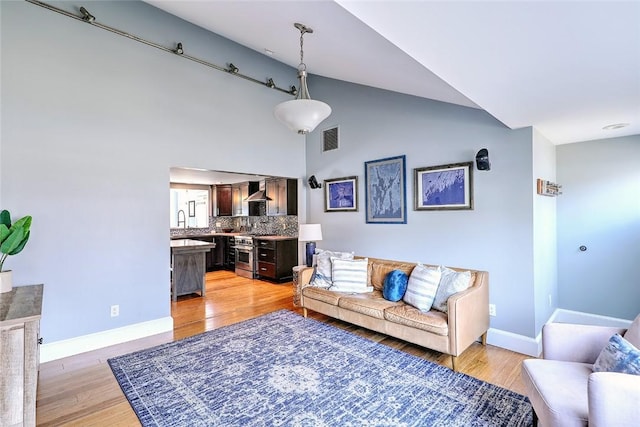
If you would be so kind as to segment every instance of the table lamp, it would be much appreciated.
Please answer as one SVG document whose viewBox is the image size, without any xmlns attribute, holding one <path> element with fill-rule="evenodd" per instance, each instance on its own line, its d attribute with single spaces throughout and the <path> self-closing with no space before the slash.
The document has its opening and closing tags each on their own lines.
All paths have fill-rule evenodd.
<svg viewBox="0 0 640 427">
<path fill-rule="evenodd" d="M 315 252 L 316 244 L 315 242 L 322 240 L 322 233 L 320 224 L 300 224 L 299 229 L 298 241 L 306 241 L 306 265 L 310 268 L 313 264 L 313 256 Z"/>
</svg>

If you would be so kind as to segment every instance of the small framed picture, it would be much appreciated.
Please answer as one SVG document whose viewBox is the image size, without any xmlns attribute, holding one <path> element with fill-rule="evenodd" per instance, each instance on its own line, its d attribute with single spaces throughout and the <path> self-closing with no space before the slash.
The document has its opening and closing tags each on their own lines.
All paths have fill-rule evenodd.
<svg viewBox="0 0 640 427">
<path fill-rule="evenodd" d="M 325 212 L 331 212 L 358 211 L 357 191 L 358 187 L 357 175 L 348 177 L 324 180 L 325 194 Z"/>
<path fill-rule="evenodd" d="M 406 185 L 405 178 L 406 172 L 405 155 L 365 162 L 366 217 L 366 223 L 397 224 L 406 224 L 407 219 L 406 212 Z"/>
<path fill-rule="evenodd" d="M 473 183 L 472 179 L 473 167 L 473 162 L 466 162 L 439 166 L 418 168 L 414 169 L 414 200 L 415 210 L 473 210 Z"/>
</svg>

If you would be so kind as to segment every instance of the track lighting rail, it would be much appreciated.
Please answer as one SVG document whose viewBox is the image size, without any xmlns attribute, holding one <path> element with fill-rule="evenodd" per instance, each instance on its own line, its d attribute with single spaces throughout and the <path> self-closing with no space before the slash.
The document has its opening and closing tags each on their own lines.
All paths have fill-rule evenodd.
<svg viewBox="0 0 640 427">
<path fill-rule="evenodd" d="M 178 56 L 187 59 L 216 70 L 225 72 L 229 74 L 291 95 L 297 95 L 297 90 L 295 86 L 285 89 L 276 86 L 272 78 L 268 78 L 264 81 L 239 73 L 239 69 L 230 62 L 228 67 L 223 67 L 195 57 L 184 53 L 184 50 L 182 42 L 177 43 L 175 48 L 169 48 L 118 29 L 97 22 L 95 16 L 89 13 L 85 7 L 80 7 L 80 12 L 83 16 L 79 16 L 38 0 L 24 0 L 30 3 L 61 14 L 74 19 L 85 22 L 91 25 L 113 33 Z"/>
</svg>

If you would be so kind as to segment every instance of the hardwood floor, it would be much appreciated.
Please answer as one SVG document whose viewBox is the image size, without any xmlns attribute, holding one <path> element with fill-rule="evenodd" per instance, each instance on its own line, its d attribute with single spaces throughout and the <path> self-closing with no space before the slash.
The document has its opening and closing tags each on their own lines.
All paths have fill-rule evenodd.
<svg viewBox="0 0 640 427">
<path fill-rule="evenodd" d="M 230 272 L 222 271 L 207 274 L 207 297 L 185 296 L 170 304 L 175 326 L 173 332 L 153 336 L 41 364 L 39 378 L 37 404 L 37 426 L 140 426 L 138 419 L 121 391 L 107 363 L 108 358 L 172 341 L 282 309 L 288 309 L 302 314 L 302 310 L 294 307 L 292 301 L 292 283 L 278 284 L 242 278 Z M 485 347 L 477 342 L 458 359 L 460 371 L 480 379 L 523 394 L 524 389 L 520 379 L 520 364 L 527 356 L 489 345 Z M 450 357 L 318 314 L 310 311 L 310 317 L 347 330 L 367 338 L 431 361 L 449 366 Z"/>
</svg>

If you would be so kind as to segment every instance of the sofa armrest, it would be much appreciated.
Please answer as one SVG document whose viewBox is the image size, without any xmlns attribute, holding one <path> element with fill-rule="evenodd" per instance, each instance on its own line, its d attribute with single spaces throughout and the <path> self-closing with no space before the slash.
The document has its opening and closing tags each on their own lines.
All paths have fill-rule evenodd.
<svg viewBox="0 0 640 427">
<path fill-rule="evenodd" d="M 303 288 L 309 286 L 314 273 L 315 269 L 314 267 L 308 267 L 306 268 L 302 268 L 299 273 L 299 275 L 298 282 L 301 288 Z"/>
<path fill-rule="evenodd" d="M 602 350 L 607 344 L 612 335 L 618 333 L 623 334 L 626 329 L 613 327 L 559 323 L 548 323 L 543 326 L 542 334 L 543 356 L 544 359 L 585 363 L 594 363 Z"/>
<path fill-rule="evenodd" d="M 476 274 L 476 279 L 473 286 L 462 292 L 452 295 L 448 300 L 448 321 L 451 351 L 452 355 L 457 356 L 482 335 L 486 333 L 489 328 L 489 295 L 488 272 L 479 270 Z"/>
<path fill-rule="evenodd" d="M 640 381 L 640 376 L 627 374 L 608 372 L 597 372 L 589 375 L 588 386 L 589 426 L 594 427 L 617 426 L 636 426 L 640 425 Z"/>
</svg>

